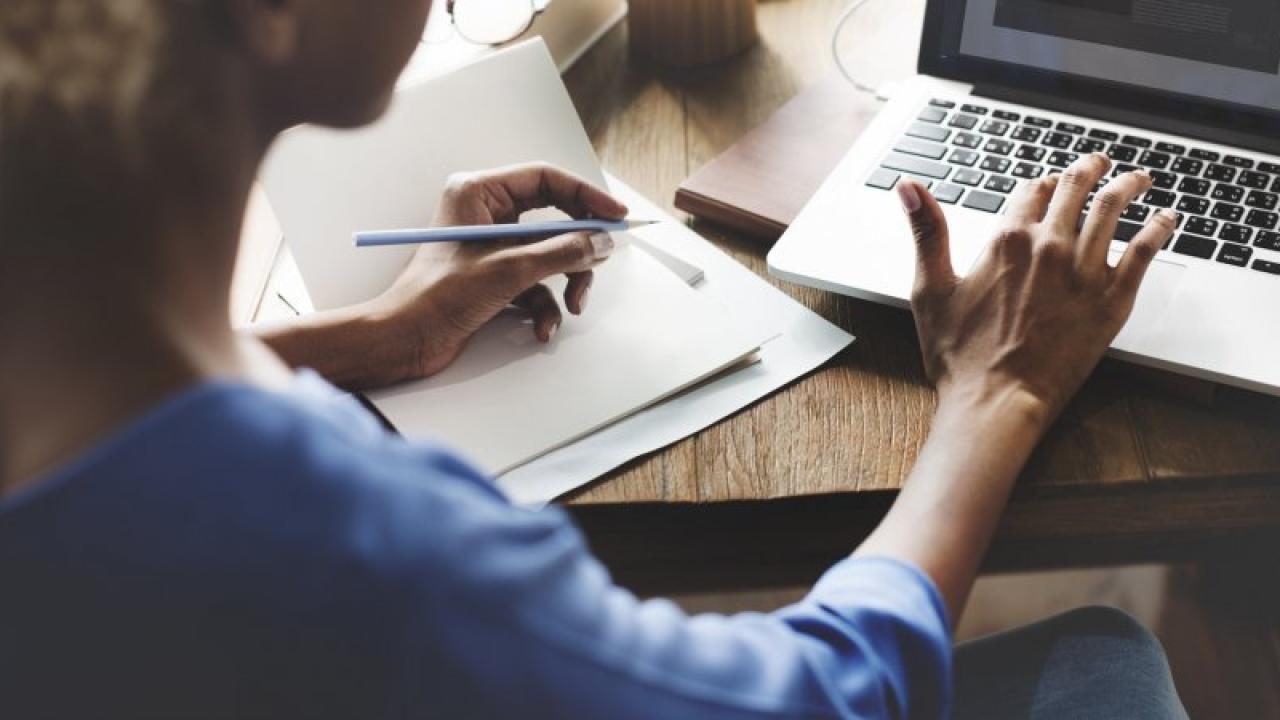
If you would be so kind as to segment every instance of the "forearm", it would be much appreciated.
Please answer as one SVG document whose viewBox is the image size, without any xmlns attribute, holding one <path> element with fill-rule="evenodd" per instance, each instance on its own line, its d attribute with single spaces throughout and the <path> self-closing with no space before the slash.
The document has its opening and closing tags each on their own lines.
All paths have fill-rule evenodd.
<svg viewBox="0 0 1280 720">
<path fill-rule="evenodd" d="M 915 565 L 932 578 L 944 598 L 953 620 L 958 619 L 1019 473 L 1051 419 L 1049 411 L 1020 392 L 1008 391 L 990 397 L 979 393 L 943 394 L 929 437 L 901 493 L 885 519 L 855 554 L 893 557 Z"/>
<path fill-rule="evenodd" d="M 284 323 L 256 328 L 253 333 L 293 368 L 311 368 L 337 386 L 353 391 L 383 387 L 408 376 L 412 358 L 400 357 L 408 343 L 389 342 L 397 331 L 390 316 L 362 305 L 330 311 L 315 313 Z"/>
</svg>

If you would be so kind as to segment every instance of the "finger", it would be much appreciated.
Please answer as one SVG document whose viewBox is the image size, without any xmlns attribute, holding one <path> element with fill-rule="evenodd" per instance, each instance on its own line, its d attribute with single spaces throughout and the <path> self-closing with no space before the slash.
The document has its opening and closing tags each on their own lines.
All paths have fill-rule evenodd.
<svg viewBox="0 0 1280 720">
<path fill-rule="evenodd" d="M 1079 221 L 1089 194 L 1093 192 L 1098 182 L 1110 170 L 1111 162 L 1108 157 L 1098 152 L 1079 158 L 1067 168 L 1058 181 L 1058 185 L 1046 215 L 1046 221 L 1052 224 L 1061 232 L 1075 239 Z"/>
<path fill-rule="evenodd" d="M 624 204 L 603 190 L 572 173 L 544 163 L 535 163 L 501 168 L 471 177 L 471 182 L 482 183 L 487 191 L 486 198 L 494 217 L 514 217 L 528 210 L 553 206 L 576 218 L 598 218 L 614 220 L 625 218 L 629 211 Z"/>
<path fill-rule="evenodd" d="M 1111 180 L 1095 197 L 1081 232 L 1077 253 L 1078 265 L 1082 268 L 1100 268 L 1104 265 L 1122 213 L 1143 193 L 1151 188 L 1153 178 L 1144 171 L 1123 173 Z"/>
<path fill-rule="evenodd" d="M 1130 242 L 1116 269 L 1116 289 L 1127 301 L 1132 302 L 1136 295 L 1151 263 L 1157 254 L 1170 240 L 1177 228 L 1178 214 L 1170 209 L 1162 209 L 1151 218 L 1143 229 Z"/>
<path fill-rule="evenodd" d="M 538 284 L 523 293 L 514 300 L 513 304 L 529 312 L 534 324 L 534 333 L 538 340 L 544 343 L 548 342 L 556 335 L 562 321 L 562 316 L 560 308 L 551 290 L 546 285 Z"/>
<path fill-rule="evenodd" d="M 949 234 L 946 220 L 941 208 L 933 197 L 918 182 L 903 179 L 897 186 L 897 193 L 909 220 L 916 247 L 917 261 L 916 284 L 918 289 L 933 289 L 949 286 L 956 281 L 949 249 Z"/>
<path fill-rule="evenodd" d="M 556 275 L 586 272 L 607 259 L 614 251 L 614 240 L 608 233 L 573 233 L 554 237 L 537 242 L 509 247 L 490 255 L 491 261 L 518 269 L 513 279 L 520 287 L 528 287 Z"/>
<path fill-rule="evenodd" d="M 564 294 L 565 304 L 570 313 L 580 316 L 585 310 L 590 291 L 594 280 L 594 272 L 588 271 L 580 273 L 572 273 L 568 275 L 568 282 Z"/>
<path fill-rule="evenodd" d="M 1041 222 L 1044 218 L 1059 181 L 1059 175 L 1056 174 L 1023 183 L 1011 202 L 1005 217 L 1006 225 L 1013 227 L 1019 227 Z"/>
</svg>

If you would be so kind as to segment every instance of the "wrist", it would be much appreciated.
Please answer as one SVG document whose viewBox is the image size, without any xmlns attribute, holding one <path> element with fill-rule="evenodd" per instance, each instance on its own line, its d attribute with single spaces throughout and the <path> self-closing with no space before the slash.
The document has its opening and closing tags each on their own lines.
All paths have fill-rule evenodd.
<svg viewBox="0 0 1280 720">
<path fill-rule="evenodd" d="M 1021 383 L 1013 382 L 1002 383 L 980 382 L 959 383 L 945 382 L 938 385 L 938 415 L 959 417 L 981 426 L 989 425 L 1017 427 L 1034 434 L 1037 439 L 1046 432 L 1055 420 L 1059 410 L 1054 404 Z"/>
</svg>

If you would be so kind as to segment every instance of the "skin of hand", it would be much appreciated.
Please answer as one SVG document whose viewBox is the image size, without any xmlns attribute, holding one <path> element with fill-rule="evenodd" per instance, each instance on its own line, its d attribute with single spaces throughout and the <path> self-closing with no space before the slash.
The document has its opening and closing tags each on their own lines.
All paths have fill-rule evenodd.
<svg viewBox="0 0 1280 720">
<path fill-rule="evenodd" d="M 894 507 L 856 554 L 897 557 L 923 569 L 936 583 L 953 619 L 958 619 L 1018 474 L 1041 437 L 1093 370 L 1127 320 L 1148 267 L 1176 229 L 1177 213 L 1162 209 L 1132 241 L 1116 267 L 1107 264 L 1111 243 L 1121 212 L 1152 185 L 1147 173 L 1126 173 L 1111 179 L 1096 197 L 1081 229 L 1076 229 L 1090 193 L 1111 168 L 1110 159 L 1098 154 L 1081 158 L 1063 174 L 1025 183 L 1012 203 L 994 240 L 966 277 L 957 277 L 951 263 L 947 223 L 940 206 L 922 186 L 909 180 L 899 183 L 898 194 L 910 221 L 918 258 L 912 301 L 926 372 L 937 388 L 939 402 L 931 433 Z"/>
<path fill-rule="evenodd" d="M 567 275 L 564 304 L 574 316 L 586 310 L 596 267 L 612 254 L 615 241 L 607 234 L 576 234 L 528 242 L 442 243 L 422 245 L 392 287 L 372 302 L 334 312 L 314 314 L 290 325 L 269 330 L 262 336 L 290 365 L 311 367 L 332 381 L 352 389 L 370 388 L 435 375 L 453 362 L 476 331 L 512 304 L 528 312 L 533 320 L 533 331 L 540 342 L 551 342 L 563 321 L 560 304 L 544 281 L 556 275 Z M 449 181 L 433 225 L 440 226 L 516 223 L 523 212 L 552 206 L 575 218 L 623 219 L 628 208 L 602 190 L 569 173 L 542 163 L 455 176 Z"/>
</svg>

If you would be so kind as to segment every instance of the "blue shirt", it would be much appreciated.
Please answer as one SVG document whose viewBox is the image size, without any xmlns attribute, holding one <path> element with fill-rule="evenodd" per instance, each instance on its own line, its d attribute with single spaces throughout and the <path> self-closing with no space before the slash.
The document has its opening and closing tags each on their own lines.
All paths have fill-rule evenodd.
<svg viewBox="0 0 1280 720">
<path fill-rule="evenodd" d="M 7 718 L 206 717 L 339 718 L 819 718 L 930 718 L 946 716 L 950 700 L 950 633 L 938 592 L 920 571 L 889 559 L 849 559 L 829 570 L 804 601 L 771 614 L 688 617 L 667 601 L 641 602 L 613 584 L 566 516 L 558 510 L 534 512 L 513 507 L 464 461 L 441 449 L 411 444 L 385 431 L 358 403 L 307 374 L 287 396 L 233 384 L 204 384 L 172 399 L 56 474 L 0 503 L 0 715 Z"/>
</svg>

